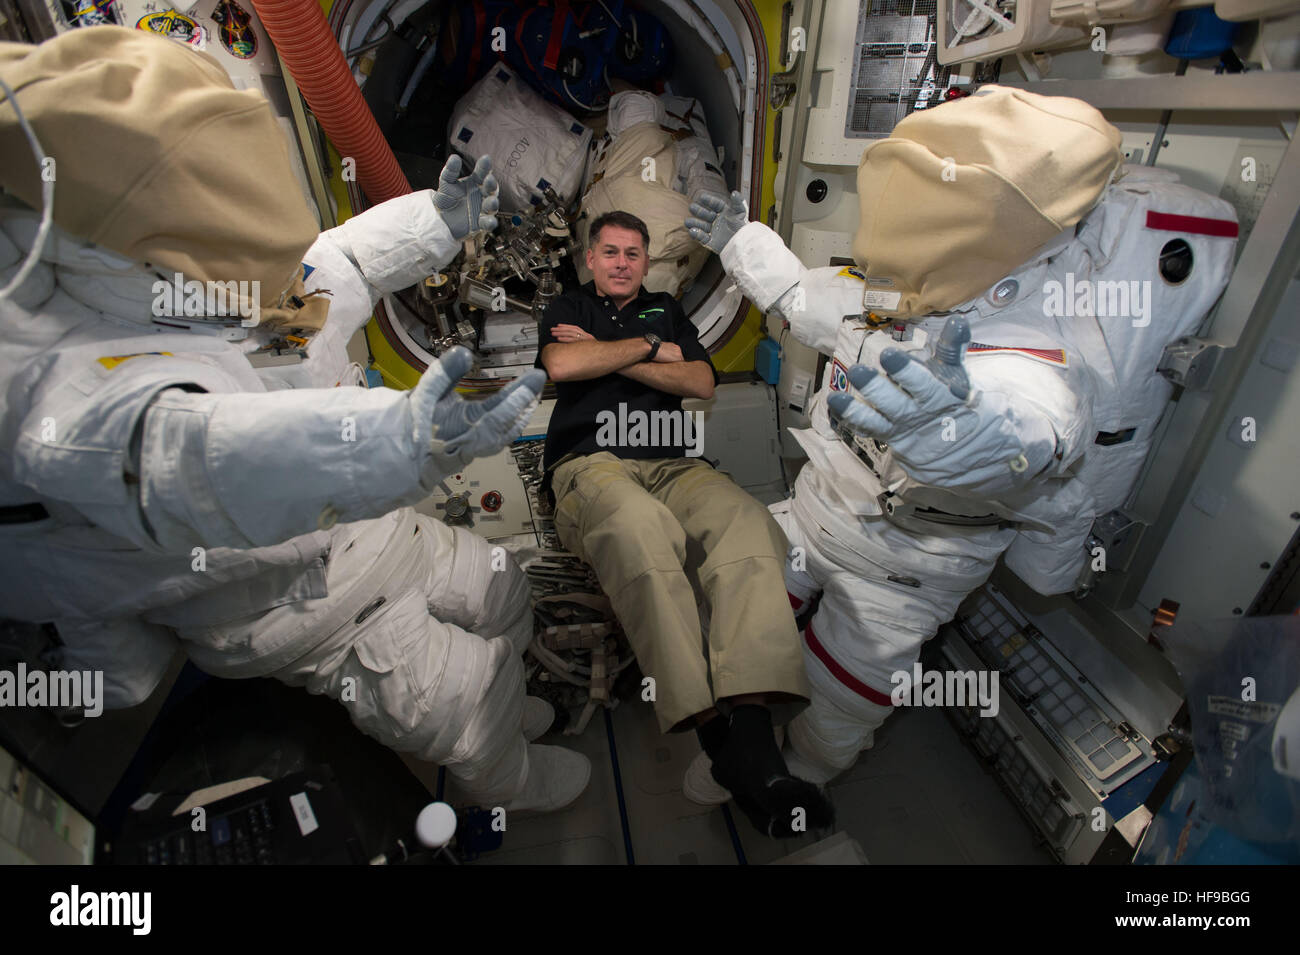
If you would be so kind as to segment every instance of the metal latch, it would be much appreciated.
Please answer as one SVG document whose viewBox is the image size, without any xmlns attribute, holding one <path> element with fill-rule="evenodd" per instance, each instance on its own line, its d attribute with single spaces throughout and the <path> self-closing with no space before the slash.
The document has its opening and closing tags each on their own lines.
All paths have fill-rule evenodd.
<svg viewBox="0 0 1300 955">
<path fill-rule="evenodd" d="M 1191 390 L 1203 390 L 1207 389 L 1225 349 L 1222 345 L 1203 339 L 1192 337 L 1184 337 L 1166 346 L 1156 370 L 1173 383 Z"/>
</svg>

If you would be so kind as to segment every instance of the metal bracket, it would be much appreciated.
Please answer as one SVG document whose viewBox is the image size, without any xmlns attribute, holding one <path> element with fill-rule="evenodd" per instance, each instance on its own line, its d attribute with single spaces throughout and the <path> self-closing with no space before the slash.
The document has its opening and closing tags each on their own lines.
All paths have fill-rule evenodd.
<svg viewBox="0 0 1300 955">
<path fill-rule="evenodd" d="M 1166 346 L 1157 370 L 1173 383 L 1191 390 L 1207 390 L 1225 349 L 1217 343 L 1194 337 L 1184 337 Z"/>
<path fill-rule="evenodd" d="M 1183 742 L 1170 732 L 1156 737 L 1152 742 L 1155 758 L 1160 762 L 1168 762 L 1183 749 Z"/>
<path fill-rule="evenodd" d="M 1141 535 L 1133 530 L 1144 526 L 1139 520 L 1121 509 L 1109 512 L 1095 519 L 1085 542 L 1085 563 L 1076 581 L 1074 595 L 1078 598 L 1082 598 L 1092 591 L 1096 585 L 1098 574 L 1104 572 L 1092 570 L 1097 548 L 1103 551 L 1106 571 L 1124 567 L 1133 545 Z"/>
<path fill-rule="evenodd" d="M 773 110 L 781 110 L 795 94 L 797 89 L 795 78 L 798 70 L 792 70 L 788 72 L 771 74 L 770 81 L 769 102 Z"/>
</svg>

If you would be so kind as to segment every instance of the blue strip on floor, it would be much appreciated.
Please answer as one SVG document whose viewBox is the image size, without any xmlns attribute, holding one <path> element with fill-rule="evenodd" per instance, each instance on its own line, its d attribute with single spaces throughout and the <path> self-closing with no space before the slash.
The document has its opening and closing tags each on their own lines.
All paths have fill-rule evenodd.
<svg viewBox="0 0 1300 955">
<path fill-rule="evenodd" d="M 735 850 L 739 865 L 747 865 L 748 863 L 731 813 L 727 804 L 723 804 L 719 807 L 722 813 Z"/>
<path fill-rule="evenodd" d="M 627 863 L 629 865 L 635 865 L 634 853 L 630 833 L 629 821 L 627 813 L 611 716 L 609 708 L 603 708 L 605 725 L 621 823 Z"/>
</svg>

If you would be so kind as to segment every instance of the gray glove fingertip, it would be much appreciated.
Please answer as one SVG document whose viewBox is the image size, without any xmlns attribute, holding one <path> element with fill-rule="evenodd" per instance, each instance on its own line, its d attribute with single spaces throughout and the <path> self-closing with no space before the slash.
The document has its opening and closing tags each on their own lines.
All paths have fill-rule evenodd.
<svg viewBox="0 0 1300 955">
<path fill-rule="evenodd" d="M 546 372 L 539 369 L 531 369 L 513 383 L 511 387 L 517 387 L 522 390 L 527 390 L 536 396 L 540 394 L 546 383 L 547 379 Z"/>
<path fill-rule="evenodd" d="M 911 359 L 907 352 L 898 348 L 891 347 L 883 350 L 879 359 L 880 365 L 888 374 L 893 375 L 908 365 Z"/>
<path fill-rule="evenodd" d="M 869 384 L 878 374 L 876 370 L 864 365 L 854 365 L 849 369 L 848 376 L 850 382 L 854 388 L 860 391 L 866 388 Z"/>
<path fill-rule="evenodd" d="M 827 406 L 837 417 L 843 417 L 845 412 L 849 407 L 853 400 L 851 396 L 842 392 L 837 392 L 828 396 L 826 400 Z"/>
<path fill-rule="evenodd" d="M 443 373 L 447 375 L 453 385 L 463 377 L 473 366 L 473 354 L 466 348 L 462 346 L 457 346 L 442 355 L 438 363 Z"/>
<path fill-rule="evenodd" d="M 449 184 L 456 182 L 459 178 L 462 167 L 462 161 L 459 154 L 453 153 L 446 161 L 440 173 L 440 183 Z"/>
</svg>

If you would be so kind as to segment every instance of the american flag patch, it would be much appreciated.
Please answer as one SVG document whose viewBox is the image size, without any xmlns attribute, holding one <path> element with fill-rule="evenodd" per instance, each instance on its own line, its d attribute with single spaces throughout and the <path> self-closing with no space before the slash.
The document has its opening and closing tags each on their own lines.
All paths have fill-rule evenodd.
<svg viewBox="0 0 1300 955">
<path fill-rule="evenodd" d="M 1064 349 L 1053 349 L 1031 348 L 993 345 L 973 342 L 967 348 L 967 356 L 973 356 L 1003 353 L 1016 353 L 1037 360 L 1062 367 L 1068 367 L 1068 361 Z"/>
</svg>

